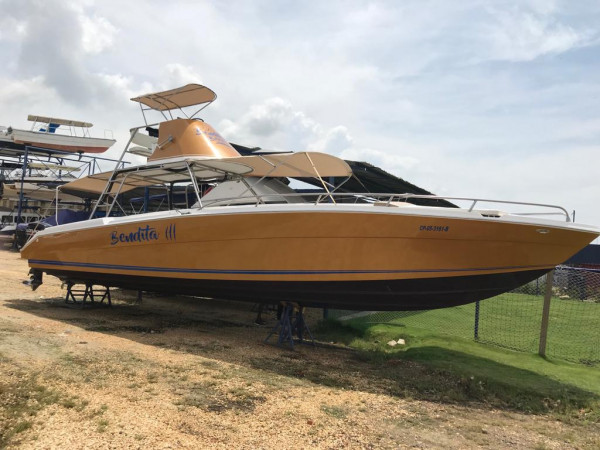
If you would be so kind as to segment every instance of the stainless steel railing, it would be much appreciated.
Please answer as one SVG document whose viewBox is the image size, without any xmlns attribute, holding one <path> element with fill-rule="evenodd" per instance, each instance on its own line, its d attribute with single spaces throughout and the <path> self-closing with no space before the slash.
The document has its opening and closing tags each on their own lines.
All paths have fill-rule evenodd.
<svg viewBox="0 0 600 450">
<path fill-rule="evenodd" d="M 408 202 L 413 199 L 457 201 L 465 201 L 470 202 L 470 206 L 464 209 L 470 212 L 474 211 L 475 206 L 479 203 L 486 203 L 544 208 L 552 211 L 532 212 L 514 212 L 510 214 L 527 216 L 557 215 L 564 217 L 566 222 L 571 222 L 571 217 L 565 208 L 557 205 L 492 199 L 413 194 L 395 194 L 385 193 L 381 194 L 367 193 L 270 193 L 265 194 L 225 198 L 211 200 L 204 200 L 200 209 L 221 206 L 228 206 L 244 204 L 252 204 L 257 205 L 269 203 L 289 203 L 286 199 L 302 199 L 306 202 L 317 205 L 323 203 L 333 204 L 366 203 L 385 203 L 381 206 L 390 206 L 397 202 Z M 311 197 L 315 200 L 310 201 Z"/>
</svg>

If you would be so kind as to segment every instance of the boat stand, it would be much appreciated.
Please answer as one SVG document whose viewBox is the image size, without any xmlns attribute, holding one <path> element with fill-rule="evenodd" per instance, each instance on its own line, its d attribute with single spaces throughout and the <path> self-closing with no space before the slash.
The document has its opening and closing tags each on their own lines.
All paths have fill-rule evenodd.
<svg viewBox="0 0 600 450">
<path fill-rule="evenodd" d="M 110 290 L 108 286 L 104 286 L 99 289 L 94 289 L 94 284 L 85 284 L 85 288 L 75 288 L 76 284 L 71 282 L 67 282 L 67 291 L 65 297 L 65 303 L 70 304 L 76 304 L 85 305 L 89 301 L 90 304 L 103 304 L 106 299 L 107 301 L 107 306 L 112 306 Z"/>
<path fill-rule="evenodd" d="M 272 335 L 278 333 L 278 339 L 277 344 L 281 346 L 287 343 L 294 349 L 294 335 L 296 335 L 299 343 L 305 343 L 304 337 L 306 333 L 310 338 L 311 343 L 314 347 L 315 342 L 311 332 L 304 319 L 304 308 L 293 302 L 282 302 L 283 309 L 280 317 L 277 323 L 266 338 L 264 342 L 268 342 Z"/>
</svg>

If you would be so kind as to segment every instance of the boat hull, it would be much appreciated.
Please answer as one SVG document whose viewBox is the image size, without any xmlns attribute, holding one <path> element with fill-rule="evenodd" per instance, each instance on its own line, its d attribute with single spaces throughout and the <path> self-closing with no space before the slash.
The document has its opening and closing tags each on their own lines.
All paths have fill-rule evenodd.
<svg viewBox="0 0 600 450">
<path fill-rule="evenodd" d="M 116 142 L 112 139 L 108 139 L 87 137 L 73 136 L 58 134 L 38 132 L 25 130 L 13 129 L 11 135 L 14 142 L 18 144 L 28 145 L 55 150 L 83 153 L 103 153 Z"/>
<path fill-rule="evenodd" d="M 32 268 L 69 281 L 102 284 L 124 288 L 261 302 L 298 301 L 306 305 L 371 310 L 407 310 L 436 308 L 468 303 L 502 293 L 534 279 L 561 263 L 596 237 L 598 233 L 566 226 L 555 227 L 484 218 L 474 220 L 447 209 L 449 215 L 438 217 L 369 206 L 370 210 L 332 205 L 312 208 L 288 205 L 284 211 L 268 207 L 233 207 L 210 211 L 151 214 L 119 219 L 100 219 L 77 225 L 56 227 L 39 233 L 21 252 Z"/>
<path fill-rule="evenodd" d="M 381 311 L 418 310 L 435 309 L 456 306 L 489 298 L 520 286 L 543 275 L 548 270 L 538 270 L 496 274 L 397 280 L 301 282 L 287 281 L 234 281 L 179 279 L 175 282 L 173 278 L 163 277 L 151 277 L 68 271 L 58 269 L 46 270 L 48 274 L 78 284 L 95 284 L 134 290 L 198 296 L 261 303 L 275 304 L 286 299 L 310 307 Z"/>
</svg>

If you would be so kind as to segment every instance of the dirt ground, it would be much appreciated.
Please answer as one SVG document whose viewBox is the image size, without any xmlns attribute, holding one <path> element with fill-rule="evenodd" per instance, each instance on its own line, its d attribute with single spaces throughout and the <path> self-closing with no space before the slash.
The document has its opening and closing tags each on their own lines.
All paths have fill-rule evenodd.
<svg viewBox="0 0 600 450">
<path fill-rule="evenodd" d="M 250 310 L 253 305 L 197 299 L 145 296 L 139 305 L 132 294 L 115 292 L 113 307 L 83 307 L 64 304 L 60 282 L 49 276 L 35 293 L 21 282 L 27 278 L 27 265 L 15 253 L 0 249 L 0 447 L 15 448 L 369 448 L 597 448 L 600 438 L 587 427 L 566 424 L 545 416 L 528 415 L 476 405 L 464 406 L 410 399 L 379 378 L 377 364 L 359 359 L 352 350 L 336 346 L 299 346 L 295 351 L 262 342 L 275 322 L 274 312 L 265 313 L 266 326 L 253 325 L 256 313 Z M 397 370 L 411 372 L 404 362 Z"/>
</svg>

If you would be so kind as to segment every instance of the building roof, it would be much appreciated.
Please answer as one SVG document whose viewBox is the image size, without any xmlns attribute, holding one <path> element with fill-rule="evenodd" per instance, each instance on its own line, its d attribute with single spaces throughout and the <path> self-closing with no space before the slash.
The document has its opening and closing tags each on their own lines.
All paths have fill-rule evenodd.
<svg viewBox="0 0 600 450">
<path fill-rule="evenodd" d="M 584 248 L 579 252 L 570 258 L 565 264 L 569 265 L 592 264 L 596 265 L 600 265 L 600 245 L 596 244 L 590 244 Z"/>
<path fill-rule="evenodd" d="M 422 195 L 433 195 L 432 193 L 405 180 L 389 173 L 378 167 L 366 162 L 352 161 L 346 161 L 353 171 L 354 177 L 344 184 L 343 190 L 350 192 L 363 192 L 365 191 L 375 193 L 408 193 Z M 457 206 L 447 200 L 430 199 L 409 199 L 408 202 L 426 206 L 455 207 Z"/>
</svg>

